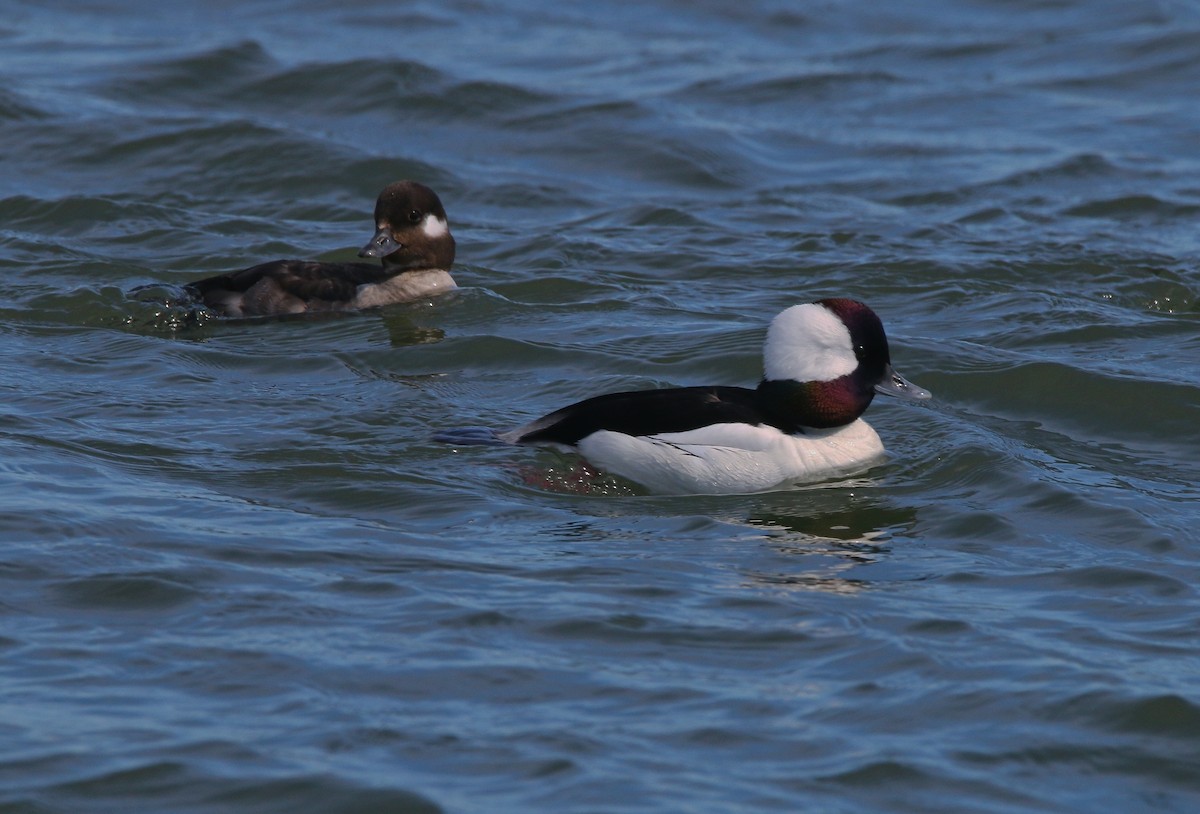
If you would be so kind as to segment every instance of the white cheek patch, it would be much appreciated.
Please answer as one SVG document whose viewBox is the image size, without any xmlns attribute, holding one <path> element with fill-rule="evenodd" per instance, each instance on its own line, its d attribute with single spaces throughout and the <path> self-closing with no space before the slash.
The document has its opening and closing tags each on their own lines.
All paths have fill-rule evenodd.
<svg viewBox="0 0 1200 814">
<path fill-rule="evenodd" d="M 448 226 L 446 221 L 431 213 L 426 215 L 422 223 L 422 228 L 425 235 L 430 238 L 439 238 L 445 236 L 448 232 Z"/>
<path fill-rule="evenodd" d="M 828 381 L 853 372 L 858 365 L 848 328 L 838 317 L 820 304 L 811 303 L 790 307 L 776 317 L 769 326 L 764 353 L 765 377 L 770 380 Z"/>
</svg>

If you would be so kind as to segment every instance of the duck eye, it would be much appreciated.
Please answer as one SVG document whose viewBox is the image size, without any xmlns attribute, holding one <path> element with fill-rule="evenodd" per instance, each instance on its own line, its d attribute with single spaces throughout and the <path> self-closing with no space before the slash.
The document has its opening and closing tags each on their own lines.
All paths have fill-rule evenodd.
<svg viewBox="0 0 1200 814">
<path fill-rule="evenodd" d="M 421 212 L 417 210 L 411 210 L 408 214 L 408 219 L 413 223 L 417 223 L 421 220 L 422 216 Z"/>
</svg>

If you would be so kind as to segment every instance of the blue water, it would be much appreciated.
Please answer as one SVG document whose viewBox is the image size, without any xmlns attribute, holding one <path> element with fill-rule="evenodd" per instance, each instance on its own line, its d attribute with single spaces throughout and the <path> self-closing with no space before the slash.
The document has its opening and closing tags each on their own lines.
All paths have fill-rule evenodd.
<svg viewBox="0 0 1200 814">
<path fill-rule="evenodd" d="M 864 2 L 439 3 L 219 2 L 177 9 L 139 0 L 8 4 L 0 23 L 0 813 L 51 812 L 1192 812 L 1200 808 L 1200 277 L 1199 10 L 1185 2 L 923 0 L 897 7 Z M 861 476 L 756 496 L 663 498 L 611 478 L 581 479 L 578 459 L 544 450 L 448 447 L 432 435 L 458 425 L 515 426 L 574 400 L 619 389 L 757 381 L 765 326 L 784 306 L 832 295 L 862 298 L 885 320 L 897 369 L 936 396 L 928 405 L 878 401 L 867 414 L 892 456 Z M 201 318 L 171 298 L 186 281 L 282 256 L 348 260 L 372 233 L 371 205 L 384 184 L 408 176 L 439 191 L 459 245 L 454 295 L 335 319 L 231 322 Z"/>
</svg>

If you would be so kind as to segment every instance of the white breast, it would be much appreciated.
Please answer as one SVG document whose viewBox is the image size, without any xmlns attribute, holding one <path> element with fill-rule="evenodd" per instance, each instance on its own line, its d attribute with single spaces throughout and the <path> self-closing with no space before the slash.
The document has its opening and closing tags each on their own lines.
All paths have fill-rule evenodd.
<svg viewBox="0 0 1200 814">
<path fill-rule="evenodd" d="M 364 308 L 375 307 L 437 295 L 456 288 L 456 284 L 448 272 L 439 270 L 407 272 L 380 283 L 359 285 L 353 307 Z"/>
<path fill-rule="evenodd" d="M 808 430 L 804 436 L 790 436 L 770 427 L 741 424 L 720 424 L 685 432 L 639 437 L 608 431 L 599 431 L 579 441 L 578 449 L 594 466 L 627 478 L 661 494 L 732 494 L 762 492 L 791 483 L 820 480 L 863 470 L 884 455 L 884 448 L 876 432 L 861 418 L 848 425 L 830 430 Z"/>
</svg>

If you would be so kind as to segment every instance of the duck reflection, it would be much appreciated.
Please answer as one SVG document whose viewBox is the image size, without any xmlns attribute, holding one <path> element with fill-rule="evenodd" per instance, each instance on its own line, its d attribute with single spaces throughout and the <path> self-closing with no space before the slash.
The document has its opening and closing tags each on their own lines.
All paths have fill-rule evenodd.
<svg viewBox="0 0 1200 814">
<path fill-rule="evenodd" d="M 807 490 L 815 499 L 798 506 L 794 498 L 790 501 L 773 501 L 741 520 L 740 524 L 762 529 L 771 548 L 787 558 L 803 558 L 802 564 L 790 559 L 787 568 L 774 571 L 748 569 L 741 572 L 755 584 L 832 593 L 855 593 L 868 589 L 872 581 L 854 576 L 860 566 L 877 564 L 890 553 L 892 537 L 916 525 L 915 508 L 888 505 L 874 498 L 868 503 L 847 494 L 844 482 L 838 489 Z"/>
</svg>

